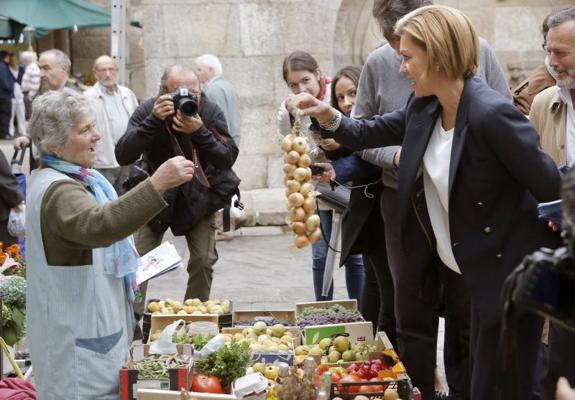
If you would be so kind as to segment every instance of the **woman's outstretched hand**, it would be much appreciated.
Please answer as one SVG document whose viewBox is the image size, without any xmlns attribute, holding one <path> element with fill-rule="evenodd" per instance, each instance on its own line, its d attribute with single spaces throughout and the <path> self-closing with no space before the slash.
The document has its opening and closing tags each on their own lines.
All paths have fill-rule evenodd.
<svg viewBox="0 0 575 400">
<path fill-rule="evenodd" d="M 308 93 L 302 93 L 295 95 L 290 95 L 286 98 L 285 103 L 287 109 L 293 116 L 299 108 L 302 116 L 307 116 L 314 117 L 322 126 L 330 122 L 336 114 L 336 110 L 334 109 L 327 103 L 317 99 Z"/>
</svg>

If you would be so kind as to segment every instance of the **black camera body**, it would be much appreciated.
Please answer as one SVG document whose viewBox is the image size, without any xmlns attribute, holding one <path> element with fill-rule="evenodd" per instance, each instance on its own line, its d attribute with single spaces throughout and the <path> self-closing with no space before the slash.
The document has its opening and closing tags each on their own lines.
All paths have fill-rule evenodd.
<svg viewBox="0 0 575 400">
<path fill-rule="evenodd" d="M 183 115 L 191 117 L 198 114 L 199 108 L 199 97 L 195 93 L 191 93 L 187 88 L 183 87 L 178 87 L 173 93 L 169 93 L 176 109 L 180 111 Z"/>
<path fill-rule="evenodd" d="M 546 317 L 570 330 L 575 330 L 575 260 L 566 246 L 555 250 L 543 248 L 526 257 L 516 271 L 518 274 L 516 284 L 512 292 L 512 299 L 516 304 L 540 315 Z"/>
</svg>

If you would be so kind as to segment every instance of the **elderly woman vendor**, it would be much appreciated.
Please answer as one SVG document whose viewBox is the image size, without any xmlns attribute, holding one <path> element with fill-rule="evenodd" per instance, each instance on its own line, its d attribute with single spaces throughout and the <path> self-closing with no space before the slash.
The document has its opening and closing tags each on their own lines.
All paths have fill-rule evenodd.
<svg viewBox="0 0 575 400">
<path fill-rule="evenodd" d="M 194 174 L 194 164 L 182 157 L 175 157 L 162 164 L 151 177 L 120 198 L 105 178 L 90 167 L 96 159 L 96 142 L 102 137 L 95 129 L 95 122 L 87 100 L 81 95 L 67 89 L 47 92 L 35 100 L 30 123 L 31 138 L 41 153 L 41 168 L 32 173 L 27 200 L 27 237 L 28 255 L 27 322 L 28 340 L 34 370 L 38 399 L 119 399 L 118 371 L 126 360 L 134 326 L 131 301 L 140 297 L 135 280 L 135 273 L 138 267 L 138 257 L 130 236 L 164 208 L 163 192 L 192 179 Z"/>
</svg>

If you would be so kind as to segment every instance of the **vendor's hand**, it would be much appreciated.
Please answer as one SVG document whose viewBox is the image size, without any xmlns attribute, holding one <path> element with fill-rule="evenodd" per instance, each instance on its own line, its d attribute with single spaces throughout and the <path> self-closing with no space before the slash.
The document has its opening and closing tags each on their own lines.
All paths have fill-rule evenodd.
<svg viewBox="0 0 575 400">
<path fill-rule="evenodd" d="M 561 227 L 552 221 L 548 221 L 548 226 L 551 230 L 555 232 L 560 230 Z"/>
<path fill-rule="evenodd" d="M 316 118 L 320 125 L 324 125 L 330 122 L 336 114 L 337 111 L 327 103 L 317 99 L 308 93 L 301 93 L 297 95 L 290 95 L 286 98 L 285 103 L 286 107 L 290 114 L 294 115 L 298 109 L 301 111 L 301 116 L 308 116 Z"/>
<path fill-rule="evenodd" d="M 335 170 L 332 165 L 333 164 L 327 163 L 315 163 L 314 165 L 320 166 L 324 168 L 324 171 L 322 175 L 314 175 L 313 174 L 312 179 L 321 183 L 324 183 L 329 184 L 332 179 L 333 181 L 336 177 L 336 173 Z"/>
<path fill-rule="evenodd" d="M 31 141 L 29 137 L 25 136 L 21 136 L 16 138 L 13 142 L 13 146 L 15 150 L 21 150 L 25 148 L 30 145 Z"/>
<path fill-rule="evenodd" d="M 559 378 L 559 379 L 557 383 L 556 396 L 556 400 L 575 400 L 575 391 L 571 388 L 567 379 L 563 377 Z"/>
<path fill-rule="evenodd" d="M 21 212 L 25 211 L 25 202 L 21 202 L 21 203 L 12 209 L 16 212 Z"/>
<path fill-rule="evenodd" d="M 172 126 L 172 130 L 186 134 L 192 134 L 198 131 L 203 125 L 203 121 L 199 115 L 190 116 L 186 116 L 182 114 L 179 109 L 173 119 Z"/>
<path fill-rule="evenodd" d="M 190 181 L 193 178 L 195 171 L 194 163 L 181 156 L 176 156 L 162 163 L 150 178 L 153 185 L 158 192 L 162 193 L 171 188 L 179 186 L 186 182 Z"/>
<path fill-rule="evenodd" d="M 153 115 L 162 120 L 171 115 L 174 114 L 175 110 L 171 95 L 169 94 L 160 95 L 156 100 L 154 104 L 153 111 Z"/>
<path fill-rule="evenodd" d="M 321 139 L 319 144 L 324 150 L 329 151 L 333 151 L 337 150 L 342 146 L 332 138 L 324 138 L 326 139 Z"/>
<path fill-rule="evenodd" d="M 401 149 L 400 147 L 395 154 L 394 156 L 393 163 L 396 168 L 399 168 L 400 165 Z"/>
</svg>

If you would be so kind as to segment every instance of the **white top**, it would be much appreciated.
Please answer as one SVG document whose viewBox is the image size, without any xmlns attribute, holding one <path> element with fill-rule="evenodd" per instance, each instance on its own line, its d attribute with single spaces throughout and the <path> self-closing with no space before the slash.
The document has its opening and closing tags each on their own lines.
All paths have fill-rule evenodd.
<svg viewBox="0 0 575 400">
<path fill-rule="evenodd" d="M 427 207 L 431 223 L 437 244 L 437 251 L 440 258 L 445 265 L 460 275 L 461 271 L 457 264 L 452 250 L 449 225 L 449 172 L 454 129 L 447 131 L 443 130 L 441 115 L 437 121 L 423 158 L 424 186 Z"/>
<path fill-rule="evenodd" d="M 567 111 L 566 114 L 566 158 L 568 166 L 572 166 L 575 162 L 575 111 L 570 91 L 571 90 L 562 88 L 560 91 L 560 95 L 562 99 L 566 104 Z"/>
</svg>

